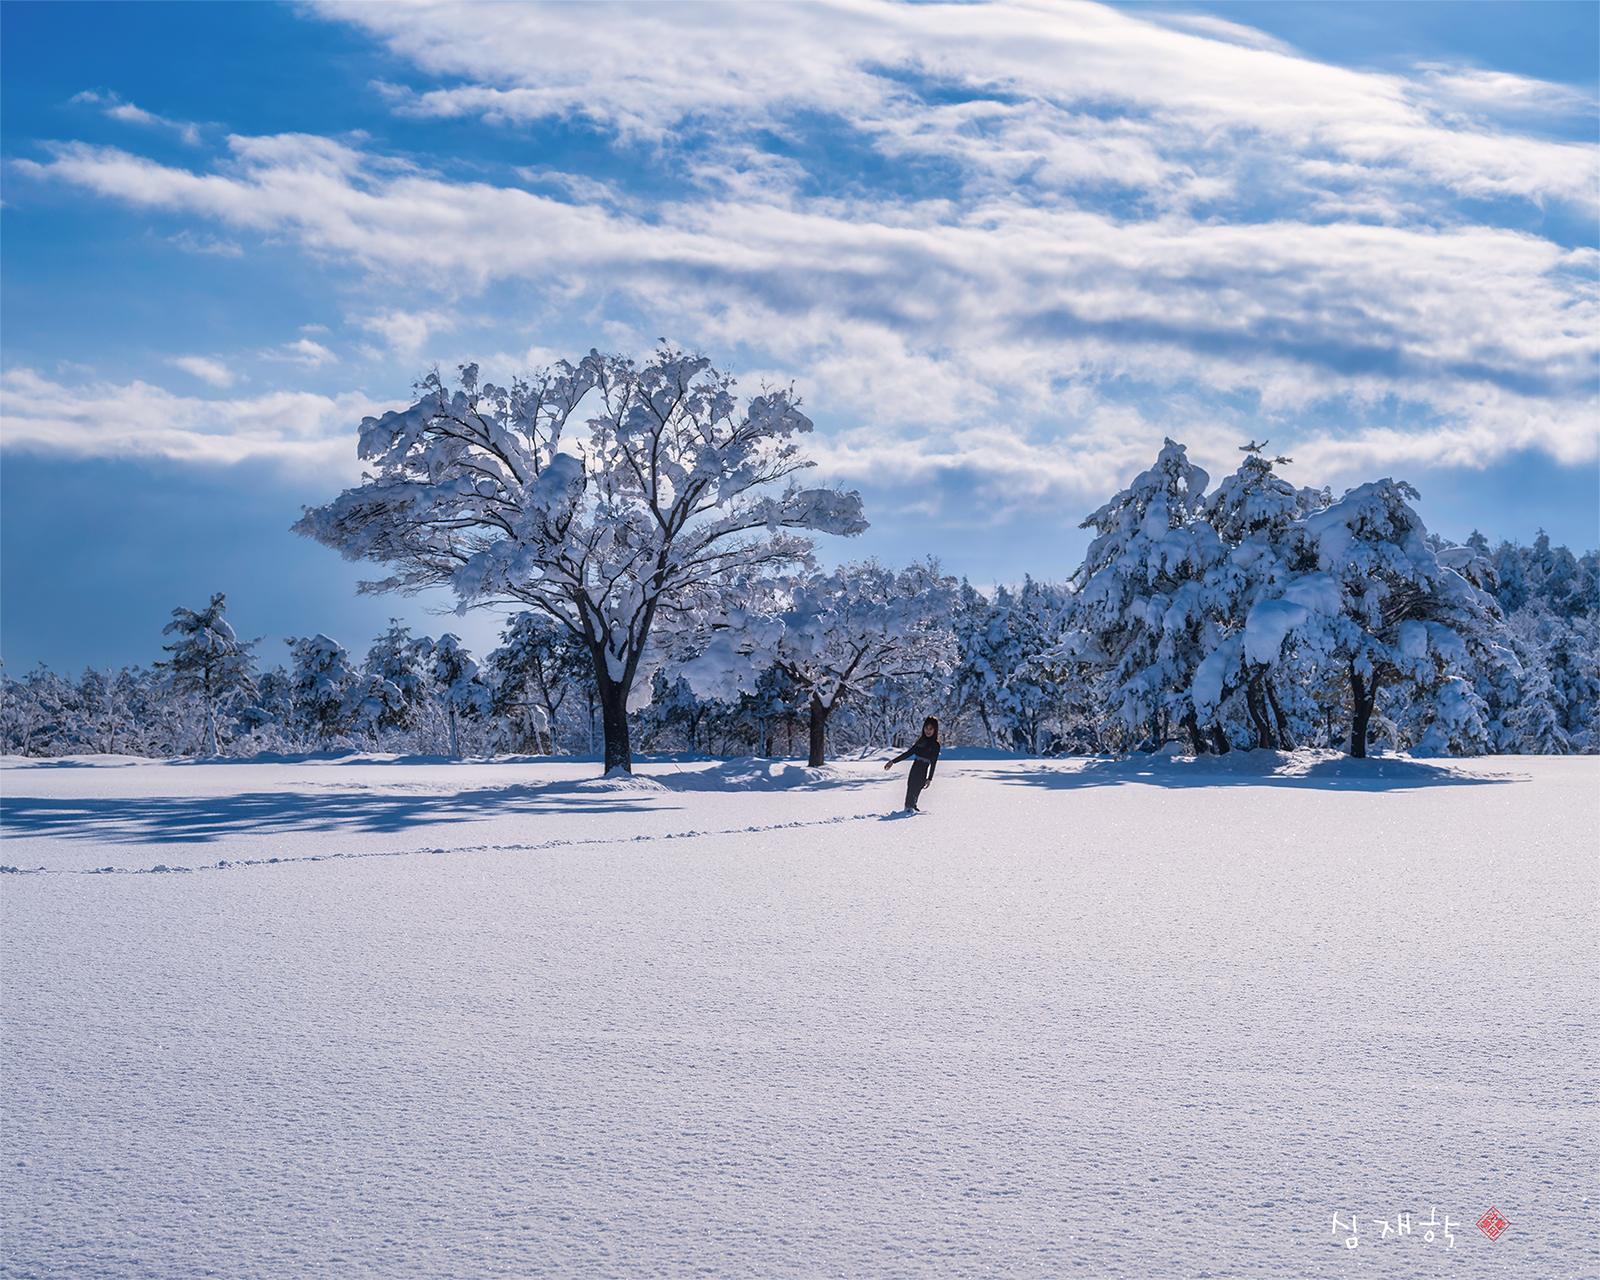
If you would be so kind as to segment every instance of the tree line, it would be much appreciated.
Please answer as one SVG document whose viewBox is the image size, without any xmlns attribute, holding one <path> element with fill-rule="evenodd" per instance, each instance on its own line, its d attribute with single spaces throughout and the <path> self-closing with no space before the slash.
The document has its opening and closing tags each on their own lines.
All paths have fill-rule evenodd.
<svg viewBox="0 0 1600 1280">
<path fill-rule="evenodd" d="M 431 373 L 410 408 L 362 421 L 359 454 L 372 467 L 360 485 L 302 516 L 296 531 L 393 572 L 362 591 L 450 590 L 462 607 L 511 606 L 499 646 L 480 663 L 453 635 L 414 637 L 396 622 L 358 659 L 326 635 L 288 640 L 290 663 L 261 671 L 256 646 L 233 635 L 220 594 L 203 610 L 175 609 L 164 660 L 150 668 L 59 677 L 44 668 L 3 684 L 3 747 L 11 753 L 246 754 L 340 748 L 458 754 L 597 753 L 607 769 L 631 767 L 632 749 L 794 755 L 797 740 L 814 766 L 830 752 L 893 742 L 932 711 L 947 724 L 947 740 L 1033 752 L 1335 747 L 1362 756 L 1373 742 L 1428 754 L 1600 750 L 1600 564 L 1539 537 L 1531 548 L 1474 535 L 1458 547 L 1425 530 L 1412 486 L 1387 478 L 1334 494 L 1288 482 L 1263 443 L 1243 445 L 1240 466 L 1217 486 L 1169 439 L 1151 467 L 1082 522 L 1095 536 L 1071 579 L 978 591 L 930 561 L 895 569 L 867 559 L 824 572 L 807 533 L 851 536 L 867 528 L 858 494 L 796 484 L 808 462 L 795 439 L 813 427 L 791 392 L 769 389 L 743 403 L 706 358 L 664 348 L 644 364 L 595 352 L 501 389 L 465 365 L 453 390 Z"/>
</svg>

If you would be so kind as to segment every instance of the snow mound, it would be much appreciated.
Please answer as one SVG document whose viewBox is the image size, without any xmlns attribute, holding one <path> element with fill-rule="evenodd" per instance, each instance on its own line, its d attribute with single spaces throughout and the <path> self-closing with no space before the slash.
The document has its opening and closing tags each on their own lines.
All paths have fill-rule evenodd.
<svg viewBox="0 0 1600 1280">
<path fill-rule="evenodd" d="M 654 779 L 631 773 L 619 766 L 612 769 L 601 778 L 585 780 L 574 784 L 574 789 L 583 792 L 661 792 L 669 789 Z"/>
<path fill-rule="evenodd" d="M 751 757 L 720 762 L 704 769 L 686 771 L 662 776 L 668 789 L 676 791 L 781 791 L 802 788 L 859 783 L 862 779 L 833 766 L 810 768 L 793 762 Z"/>
</svg>

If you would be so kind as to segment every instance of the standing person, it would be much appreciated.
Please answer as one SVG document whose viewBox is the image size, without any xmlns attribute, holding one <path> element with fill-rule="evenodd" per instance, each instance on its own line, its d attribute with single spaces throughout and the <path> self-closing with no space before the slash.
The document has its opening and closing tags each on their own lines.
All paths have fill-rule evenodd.
<svg viewBox="0 0 1600 1280">
<path fill-rule="evenodd" d="M 938 735 L 939 723 L 936 717 L 928 716 L 924 723 L 921 734 L 911 748 L 884 764 L 887 771 L 891 766 L 909 758 L 913 759 L 908 781 L 905 805 L 905 811 L 919 812 L 917 801 L 922 790 L 931 784 L 934 771 L 941 749 Z"/>
</svg>

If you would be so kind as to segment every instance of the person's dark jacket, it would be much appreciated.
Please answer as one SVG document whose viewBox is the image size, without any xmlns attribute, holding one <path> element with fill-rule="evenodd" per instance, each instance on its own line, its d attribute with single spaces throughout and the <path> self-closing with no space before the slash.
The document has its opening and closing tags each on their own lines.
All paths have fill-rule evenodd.
<svg viewBox="0 0 1600 1280">
<path fill-rule="evenodd" d="M 913 757 L 925 762 L 927 767 L 927 779 L 931 782 L 934 772 L 935 766 L 941 750 L 939 741 L 920 734 L 913 746 L 889 762 L 891 764 L 896 764 Z"/>
</svg>

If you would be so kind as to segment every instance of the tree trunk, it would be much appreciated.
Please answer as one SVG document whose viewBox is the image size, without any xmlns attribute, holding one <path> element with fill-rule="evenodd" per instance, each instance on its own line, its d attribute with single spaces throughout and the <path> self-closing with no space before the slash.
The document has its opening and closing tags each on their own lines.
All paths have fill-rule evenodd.
<svg viewBox="0 0 1600 1280">
<path fill-rule="evenodd" d="M 556 753 L 554 733 L 557 722 L 556 709 L 552 706 L 549 697 L 545 696 L 541 698 L 547 715 L 547 731 L 549 743 L 549 753 L 553 758 Z"/>
<path fill-rule="evenodd" d="M 604 765 L 607 773 L 618 767 L 631 774 L 631 749 L 626 708 L 626 693 L 621 684 L 607 678 L 601 683 L 600 694 L 604 740 Z"/>
<path fill-rule="evenodd" d="M 1268 678 L 1264 685 L 1265 694 L 1276 722 L 1278 736 L 1282 749 L 1289 751 L 1295 750 L 1295 743 L 1291 733 L 1289 720 L 1279 701 L 1272 681 Z"/>
<path fill-rule="evenodd" d="M 1202 732 L 1198 724 L 1196 712 L 1191 708 L 1181 720 L 1180 725 L 1188 734 L 1194 756 L 1206 755 L 1206 748 Z"/>
<path fill-rule="evenodd" d="M 1251 675 L 1246 688 L 1246 702 L 1248 713 L 1256 732 L 1256 749 L 1276 750 L 1277 744 L 1272 726 L 1268 718 L 1266 700 L 1263 690 L 1265 679 L 1265 668 Z"/>
<path fill-rule="evenodd" d="M 215 756 L 219 754 L 218 737 L 213 693 L 209 676 L 207 671 L 203 689 L 203 698 L 209 755 Z"/>
<path fill-rule="evenodd" d="M 1374 710 L 1380 680 L 1375 671 L 1369 684 L 1361 675 L 1352 662 L 1349 668 L 1353 706 L 1349 754 L 1355 758 L 1365 758 L 1367 734 L 1370 720 Z"/>
<path fill-rule="evenodd" d="M 1211 731 L 1212 736 L 1218 755 L 1228 754 L 1231 750 L 1231 746 L 1222 723 L 1220 721 L 1212 726 Z"/>
<path fill-rule="evenodd" d="M 824 705 L 818 696 L 813 692 L 809 708 L 809 749 L 808 766 L 813 768 L 822 767 L 825 762 L 825 730 L 826 722 L 832 708 Z"/>
</svg>

